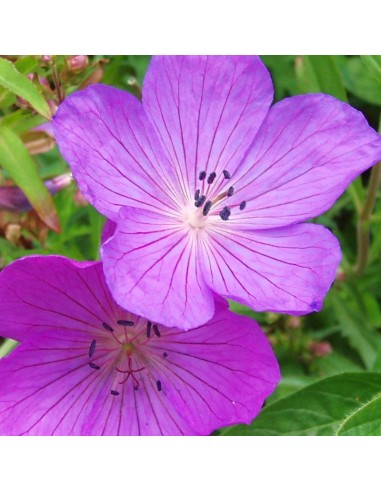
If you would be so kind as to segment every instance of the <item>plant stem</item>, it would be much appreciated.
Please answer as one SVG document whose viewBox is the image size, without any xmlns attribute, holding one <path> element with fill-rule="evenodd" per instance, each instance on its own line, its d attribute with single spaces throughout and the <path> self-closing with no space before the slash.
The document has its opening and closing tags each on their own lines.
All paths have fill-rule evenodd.
<svg viewBox="0 0 381 492">
<path fill-rule="evenodd" d="M 366 199 L 358 218 L 357 229 L 357 241 L 358 245 L 357 260 L 355 271 L 357 275 L 362 275 L 368 264 L 369 250 L 369 221 L 375 205 L 378 191 L 381 181 L 381 162 L 372 168 Z"/>
</svg>

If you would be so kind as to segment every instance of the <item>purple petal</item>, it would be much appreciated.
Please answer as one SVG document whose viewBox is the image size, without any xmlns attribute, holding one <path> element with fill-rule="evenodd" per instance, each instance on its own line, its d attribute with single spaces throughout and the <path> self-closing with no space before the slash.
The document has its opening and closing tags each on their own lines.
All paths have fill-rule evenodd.
<svg viewBox="0 0 381 492">
<path fill-rule="evenodd" d="M 91 338 L 80 333 L 73 335 L 58 329 L 38 336 L 29 338 L 6 358 L 0 361 L 0 435 L 169 435 L 194 434 L 194 431 L 187 422 L 177 411 L 170 408 L 166 410 L 165 406 L 171 406 L 164 392 L 158 393 L 155 382 L 148 378 L 141 379 L 139 391 L 135 392 L 132 385 L 122 385 L 118 397 L 111 396 L 110 392 L 115 374 L 113 367 L 102 367 L 99 371 L 89 367 L 88 351 Z M 97 361 L 101 365 L 105 358 L 100 357 Z"/>
<path fill-rule="evenodd" d="M 181 222 L 177 221 L 170 216 L 124 207 L 120 214 L 117 231 L 113 237 L 103 245 L 101 253 L 107 282 L 116 301 L 123 307 L 149 319 L 160 322 L 168 326 L 176 326 L 186 329 L 193 328 L 207 321 L 213 316 L 214 304 L 212 293 L 203 280 L 197 260 L 197 240 Z"/>
<path fill-rule="evenodd" d="M 75 92 L 61 104 L 53 122 L 56 140 L 62 154 L 69 163 L 78 182 L 82 193 L 100 212 L 115 221 L 120 207 L 126 205 L 132 205 L 154 210 L 173 208 L 174 189 L 173 184 L 173 171 L 164 154 L 155 132 L 148 120 L 139 101 L 127 92 L 103 85 L 93 85 L 82 91 Z"/>
<path fill-rule="evenodd" d="M 94 262 L 78 262 L 64 258 L 52 256 L 46 257 L 31 256 L 18 260 L 7 267 L 0 273 L 0 318 L 1 336 L 7 337 L 21 341 L 31 334 L 43 331 L 47 328 L 58 328 L 64 326 L 68 329 L 79 330 L 90 333 L 95 329 L 100 329 L 102 322 L 114 317 L 115 308 L 104 302 L 105 296 L 104 286 L 98 279 L 102 271 L 101 267 L 93 268 Z"/>
<path fill-rule="evenodd" d="M 197 187 L 198 174 L 202 171 L 216 172 L 218 176 L 225 170 L 234 171 L 252 142 L 267 113 L 273 97 L 273 87 L 269 73 L 258 57 L 250 56 L 159 56 L 153 58 L 146 75 L 143 88 L 143 105 L 165 148 L 169 159 L 175 166 L 179 187 L 185 195 L 192 196 Z"/>
<path fill-rule="evenodd" d="M 332 283 L 341 258 L 340 246 L 336 238 L 324 227 L 312 224 L 301 224 L 282 228 L 263 231 L 244 231 L 235 227 L 223 228 L 216 228 L 205 243 L 207 247 L 203 252 L 202 270 L 205 280 L 212 289 L 219 294 L 249 305 L 256 311 L 267 311 L 284 312 L 290 314 L 304 314 L 321 309 L 323 299 Z"/>
<path fill-rule="evenodd" d="M 110 220 L 106 220 L 104 227 L 102 232 L 101 241 L 102 244 L 112 237 L 115 233 L 117 225 L 116 223 Z"/>
<path fill-rule="evenodd" d="M 234 201 L 238 204 L 242 201 L 246 201 L 247 205 L 245 210 L 231 218 L 251 228 L 270 228 L 299 222 L 316 216 L 326 211 L 357 176 L 381 159 L 381 138 L 368 124 L 362 113 L 344 103 L 324 94 L 315 94 L 291 97 L 275 104 L 271 109 L 255 140 L 254 144 L 235 176 L 231 181 L 235 188 Z"/>
<path fill-rule="evenodd" d="M 208 324 L 187 332 L 160 326 L 160 335 L 147 339 L 144 320 L 122 311 L 113 301 L 106 287 L 100 263 L 82 264 L 58 257 L 29 257 L 10 266 L 0 276 L 1 284 L 12 284 L 19 301 L 19 332 L 23 341 L 8 357 L 0 360 L 0 435 L 188 435 L 208 434 L 218 427 L 244 422 L 248 423 L 257 415 L 265 399 L 274 389 L 279 379 L 279 369 L 269 344 L 259 327 L 253 320 L 230 313 L 224 300 L 216 299 L 216 315 Z M 135 373 L 139 389 L 134 391 L 132 382 L 121 382 L 114 366 L 121 364 L 121 356 L 126 353 L 119 341 L 125 329 L 118 323 L 120 319 L 134 319 L 133 336 L 136 353 L 144 353 L 144 369 Z M 101 312 L 101 317 L 114 327 L 114 334 L 101 328 L 92 315 Z M 3 309 L 0 324 L 0 335 L 12 317 Z M 109 390 L 117 384 L 118 392 L 114 397 Z M 95 350 L 91 350 L 94 340 L 98 340 Z M 4 290 L 0 297 L 1 306 L 4 302 Z M 8 310 L 13 311 L 15 305 L 8 305 Z M 14 276 L 22 282 L 18 286 Z M 88 361 L 93 362 L 96 367 L 92 368 Z M 33 285 L 37 289 L 33 298 Z M 140 333 L 139 323 L 144 326 Z"/>
<path fill-rule="evenodd" d="M 249 424 L 259 412 L 265 399 L 271 394 L 280 378 L 279 369 L 265 337 L 256 322 L 248 318 L 236 315 L 216 303 L 216 313 L 213 319 L 205 325 L 187 332 L 173 331 L 171 335 L 160 338 L 161 348 L 169 354 L 165 361 L 169 364 L 163 376 L 163 387 L 169 385 L 168 393 L 176 409 L 192 426 L 198 434 L 207 434 L 222 426 L 237 424 L 239 422 Z"/>
</svg>

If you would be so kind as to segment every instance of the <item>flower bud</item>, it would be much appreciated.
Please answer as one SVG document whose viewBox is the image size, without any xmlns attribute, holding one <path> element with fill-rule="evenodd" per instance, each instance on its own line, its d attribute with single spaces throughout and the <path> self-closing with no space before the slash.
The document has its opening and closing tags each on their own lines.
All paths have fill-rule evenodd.
<svg viewBox="0 0 381 492">
<path fill-rule="evenodd" d="M 322 342 L 314 341 L 310 344 L 309 348 L 311 355 L 315 357 L 322 357 L 326 356 L 330 353 L 332 352 L 332 347 L 330 343 L 328 342 Z"/>
<path fill-rule="evenodd" d="M 52 92 L 49 81 L 44 77 L 40 76 L 38 76 L 38 79 L 40 86 L 50 92 Z"/>
<path fill-rule="evenodd" d="M 89 62 L 88 57 L 85 55 L 75 55 L 68 58 L 67 63 L 70 71 L 74 73 L 79 73 L 83 71 L 87 66 Z"/>
<path fill-rule="evenodd" d="M 295 316 L 290 316 L 287 321 L 287 324 L 288 328 L 293 329 L 299 329 L 301 326 L 301 317 Z"/>
<path fill-rule="evenodd" d="M 43 55 L 40 57 L 40 61 L 44 64 L 49 64 L 52 60 L 52 56 L 50 55 Z"/>
</svg>

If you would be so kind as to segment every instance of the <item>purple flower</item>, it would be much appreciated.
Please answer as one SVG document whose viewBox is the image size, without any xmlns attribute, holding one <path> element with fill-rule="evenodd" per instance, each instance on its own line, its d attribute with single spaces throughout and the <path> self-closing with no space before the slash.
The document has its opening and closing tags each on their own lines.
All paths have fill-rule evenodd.
<svg viewBox="0 0 381 492">
<path fill-rule="evenodd" d="M 258 311 L 267 310 L 298 315 L 318 310 L 334 278 L 341 256 L 338 240 L 326 229 L 320 225 L 300 223 L 326 211 L 354 178 L 381 159 L 381 139 L 358 111 L 328 95 L 314 94 L 287 98 L 270 108 L 273 92 L 271 77 L 258 57 L 245 56 L 206 57 L 153 57 L 144 82 L 142 104 L 128 93 L 101 84 L 70 95 L 60 107 L 53 123 L 58 146 L 70 165 L 84 195 L 102 213 L 117 224 L 116 233 L 102 246 L 102 256 L 107 282 L 116 301 L 125 308 L 170 326 L 192 328 L 212 318 L 215 309 L 213 292 L 246 304 Z"/>
<path fill-rule="evenodd" d="M 0 435 L 26 434 L 41 435 L 161 435 L 204 435 L 219 427 L 241 422 L 249 423 L 259 412 L 264 400 L 274 389 L 280 377 L 277 363 L 268 341 L 255 321 L 229 312 L 225 300 L 216 298 L 214 318 L 203 326 L 189 331 L 168 328 L 127 312 L 115 303 L 106 285 L 101 264 L 88 262 L 82 263 L 56 256 L 52 257 L 29 257 L 16 261 L 0 273 L 0 335 L 21 341 L 21 345 L 0 362 Z"/>
</svg>

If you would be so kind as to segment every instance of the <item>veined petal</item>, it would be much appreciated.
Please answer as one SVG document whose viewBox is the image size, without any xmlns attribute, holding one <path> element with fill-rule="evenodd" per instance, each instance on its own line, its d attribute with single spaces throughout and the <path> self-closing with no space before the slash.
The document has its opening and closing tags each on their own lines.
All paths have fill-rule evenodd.
<svg viewBox="0 0 381 492">
<path fill-rule="evenodd" d="M 183 417 L 173 408 L 164 391 L 158 393 L 155 380 L 148 374 L 139 378 L 140 386 L 136 392 L 131 384 L 120 385 L 119 394 L 116 398 L 110 393 L 116 373 L 104 354 L 94 359 L 101 367 L 99 371 L 89 367 L 88 350 L 91 338 L 80 333 L 74 335 L 59 329 L 29 338 L 13 351 L 7 358 L 0 360 L 0 435 L 169 435 L 194 434 L 194 430 Z"/>
<path fill-rule="evenodd" d="M 244 231 L 232 226 L 228 228 L 216 227 L 209 236 L 204 238 L 204 248 L 199 248 L 203 255 L 202 270 L 205 280 L 213 291 L 234 300 L 247 304 L 257 311 L 272 311 L 293 314 L 304 314 L 321 309 L 323 299 L 334 280 L 336 271 L 341 259 L 340 247 L 336 238 L 324 227 L 313 224 L 301 224 L 264 231 L 253 230 Z"/>
<path fill-rule="evenodd" d="M 266 115 L 273 98 L 273 87 L 269 73 L 258 57 L 250 56 L 157 56 L 152 59 L 144 81 L 143 92 L 143 105 L 165 148 L 169 159 L 174 165 L 179 189 L 186 198 L 192 197 L 197 186 L 198 173 L 202 171 L 215 172 L 220 175 L 224 169 L 233 173 L 247 151 Z"/>
<path fill-rule="evenodd" d="M 343 192 L 354 178 L 381 159 L 381 137 L 368 124 L 361 112 L 330 96 L 322 94 L 293 96 L 283 100 L 272 107 L 257 136 L 252 148 L 231 180 L 235 190 L 234 199 L 237 204 L 245 200 L 247 204 L 245 210 L 232 215 L 231 220 L 249 228 L 271 228 L 300 222 L 325 212 Z"/>
<path fill-rule="evenodd" d="M 106 220 L 103 230 L 102 229 L 101 242 L 102 244 L 112 237 L 115 233 L 116 229 L 116 223 L 110 220 Z"/>
<path fill-rule="evenodd" d="M 95 330 L 102 330 L 102 323 L 114 318 L 119 308 L 113 303 L 108 303 L 105 294 L 106 284 L 99 281 L 103 274 L 101 264 L 92 262 L 79 262 L 56 256 L 29 256 L 16 261 L 4 269 L 0 275 L 0 335 L 20 341 L 35 333 L 64 326 L 77 332 L 91 333 Z"/>
<path fill-rule="evenodd" d="M 244 422 L 248 423 L 256 416 L 266 398 L 274 389 L 279 380 L 279 369 L 271 347 L 257 324 L 253 320 L 230 313 L 226 301 L 215 298 L 215 316 L 210 322 L 193 330 L 187 331 L 152 325 L 152 335 L 147 332 L 148 321 L 120 309 L 114 302 L 107 288 L 99 262 L 85 265 L 58 257 L 30 257 L 15 263 L 16 268 L 7 267 L 8 275 L 0 275 L 2 283 L 12 283 L 9 271 L 14 273 L 24 285 L 18 292 L 21 297 L 19 306 L 25 334 L 21 343 L 11 354 L 0 360 L 0 435 L 206 435 L 218 427 Z M 52 297 L 46 296 L 40 285 L 41 278 L 57 276 L 57 281 L 75 297 L 70 300 L 52 285 Z M 101 328 L 88 325 L 89 313 L 97 313 L 99 309 L 114 313 Z M 30 273 L 35 262 L 41 276 L 36 280 L 22 276 L 23 271 Z M 46 312 L 51 312 L 54 295 L 57 323 L 45 318 Z M 72 324 L 72 309 L 76 310 L 74 299 L 89 309 L 75 311 L 77 322 Z M 36 297 L 42 296 L 38 304 L 31 305 L 31 289 L 35 283 L 37 287 Z M 33 313 L 38 324 L 27 326 L 27 321 Z M 0 317 L 0 336 L 8 320 Z M 87 297 L 90 291 L 104 295 Z M 82 288 L 73 289 L 76 282 Z M 25 289 L 25 283 L 29 283 L 31 288 Z"/>
<path fill-rule="evenodd" d="M 62 154 L 69 164 L 84 196 L 102 213 L 112 220 L 116 220 L 120 206 L 131 205 L 154 210 L 171 209 L 176 208 L 175 202 L 173 170 L 164 153 L 154 130 L 148 120 L 139 101 L 127 92 L 100 84 L 74 93 L 61 104 L 53 122 L 56 140 Z"/>
<path fill-rule="evenodd" d="M 212 318 L 214 310 L 213 294 L 203 280 L 197 260 L 197 240 L 184 224 L 164 215 L 148 211 L 125 207 L 120 212 L 116 234 L 103 245 L 101 252 L 107 282 L 114 298 L 123 307 L 149 319 L 171 326 L 187 329 L 196 327 Z"/>
<path fill-rule="evenodd" d="M 168 393 L 177 411 L 192 425 L 194 430 L 201 434 L 207 434 L 224 425 L 233 425 L 239 421 L 249 424 L 261 409 L 262 403 L 273 390 L 280 379 L 279 368 L 265 336 L 254 320 L 231 313 L 216 300 L 216 313 L 213 319 L 203 326 L 184 333 L 178 330 L 160 339 L 161 348 L 168 353 L 166 370 L 163 376 L 164 381 L 170 382 Z"/>
</svg>

